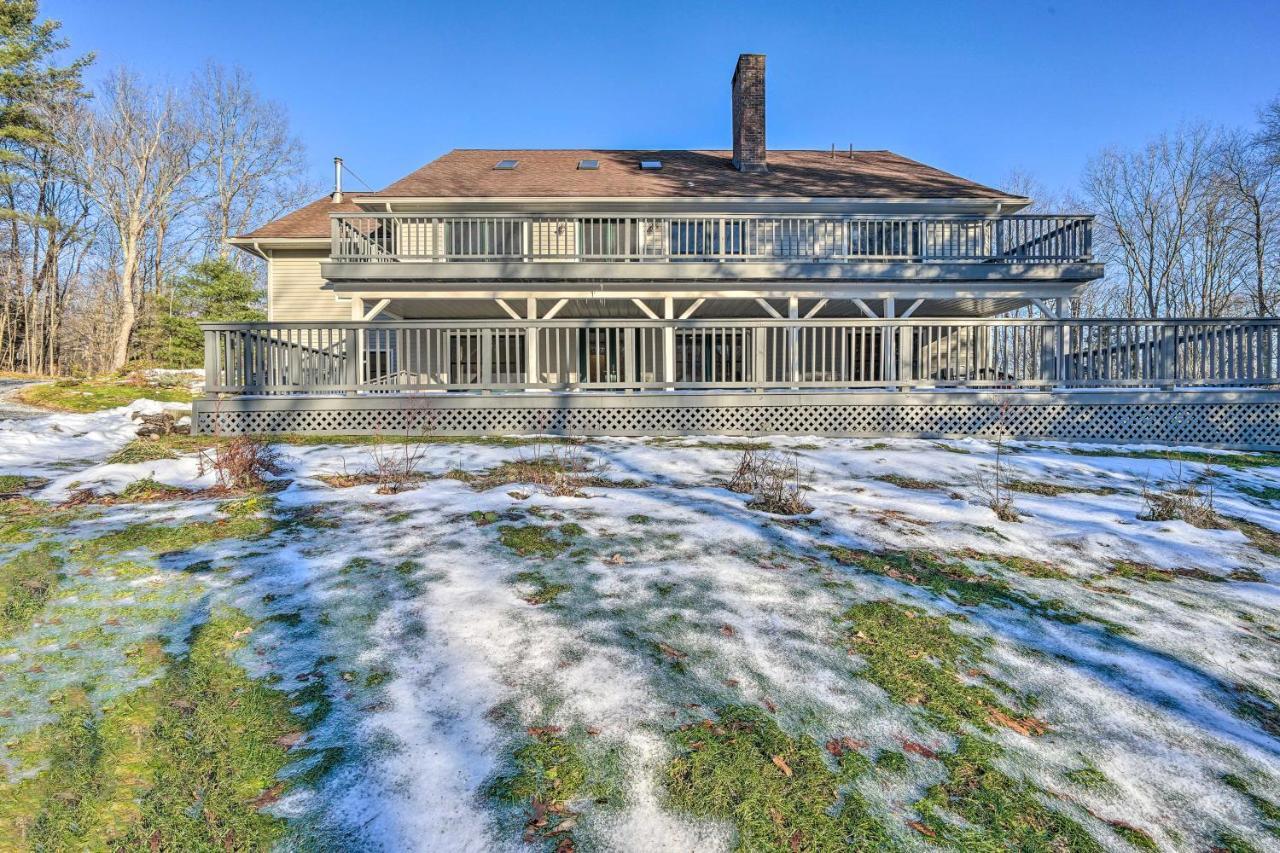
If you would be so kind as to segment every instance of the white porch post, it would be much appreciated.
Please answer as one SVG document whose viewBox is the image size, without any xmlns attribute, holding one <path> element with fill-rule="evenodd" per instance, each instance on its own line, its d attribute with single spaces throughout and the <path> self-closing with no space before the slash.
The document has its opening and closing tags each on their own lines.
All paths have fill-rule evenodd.
<svg viewBox="0 0 1280 853">
<path fill-rule="evenodd" d="M 666 390 L 671 391 L 675 390 L 674 386 L 675 372 L 675 346 L 674 305 L 673 297 L 668 296 L 663 298 L 663 316 L 667 323 L 664 329 L 663 366 L 663 374 L 665 382 L 672 383 L 666 386 Z"/>
<path fill-rule="evenodd" d="M 530 326 L 525 329 L 525 354 L 526 384 L 530 385 L 539 384 L 540 378 L 538 359 L 539 351 L 538 331 L 536 327 Z M 529 296 L 526 301 L 526 319 L 532 321 L 537 319 L 537 299 Z"/>
<path fill-rule="evenodd" d="M 792 296 L 788 298 L 788 319 L 794 322 L 788 328 L 789 370 L 792 382 L 801 382 L 801 363 L 799 349 L 799 328 L 795 323 L 799 318 L 799 310 L 798 297 Z M 792 390 L 798 390 L 798 386 L 794 386 Z"/>
<path fill-rule="evenodd" d="M 360 384 L 365 373 L 364 368 L 364 358 L 363 331 L 356 329 L 350 329 L 346 337 L 347 355 L 347 383 L 349 387 L 348 393 L 357 393 Z M 364 320 L 364 299 L 354 295 L 351 300 L 351 311 L 353 321 L 360 322 Z"/>
<path fill-rule="evenodd" d="M 894 328 L 886 324 L 883 328 L 882 337 L 882 373 L 883 377 L 893 390 L 897 390 L 897 386 L 892 384 L 898 377 L 898 366 L 896 361 L 895 354 L 898 350 L 896 336 Z M 882 315 L 884 319 L 894 319 L 896 311 L 895 299 L 887 296 L 884 300 Z"/>
</svg>

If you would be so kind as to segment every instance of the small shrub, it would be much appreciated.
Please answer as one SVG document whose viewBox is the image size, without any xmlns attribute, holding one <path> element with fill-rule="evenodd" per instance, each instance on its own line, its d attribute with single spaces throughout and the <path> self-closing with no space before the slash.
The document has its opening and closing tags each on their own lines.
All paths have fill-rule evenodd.
<svg viewBox="0 0 1280 853">
<path fill-rule="evenodd" d="M 202 451 L 199 458 L 199 473 L 202 475 L 211 469 L 216 475 L 218 484 L 225 489 L 238 491 L 255 490 L 265 487 L 268 475 L 278 475 L 284 472 L 278 450 L 257 436 L 241 435 L 219 443 L 209 450 Z"/>
<path fill-rule="evenodd" d="M 1176 463 L 1171 460 L 1170 464 L 1173 474 L 1170 480 L 1155 488 L 1144 482 L 1141 496 L 1147 510 L 1137 518 L 1146 521 L 1161 521 L 1180 520 L 1195 527 L 1205 529 L 1224 529 L 1230 526 L 1220 517 L 1215 508 L 1211 468 L 1206 473 L 1207 485 L 1203 486 L 1197 481 L 1186 477 L 1180 462 Z"/>
<path fill-rule="evenodd" d="M 744 449 L 727 487 L 732 491 L 753 496 L 748 503 L 749 508 L 780 515 L 799 515 L 811 512 L 813 508 L 804 498 L 802 493 L 809 477 L 800 470 L 798 454 L 793 453 L 785 454 L 775 451 L 761 451 L 749 448 Z"/>
<path fill-rule="evenodd" d="M 378 434 L 370 451 L 373 464 L 373 477 L 378 486 L 376 492 L 383 495 L 398 494 L 423 479 L 419 470 L 430 446 L 422 443 L 407 441 L 389 443 Z"/>
<path fill-rule="evenodd" d="M 1013 479 L 1005 461 L 1008 432 L 1006 424 L 1008 401 L 1000 403 L 999 417 L 995 425 L 997 432 L 993 441 L 995 449 L 995 458 L 993 466 L 989 469 L 979 469 L 976 475 L 975 483 L 981 504 L 991 509 L 1002 522 L 1020 522 L 1020 516 L 1014 505 L 1013 499 L 1014 489 L 1012 485 Z"/>
</svg>

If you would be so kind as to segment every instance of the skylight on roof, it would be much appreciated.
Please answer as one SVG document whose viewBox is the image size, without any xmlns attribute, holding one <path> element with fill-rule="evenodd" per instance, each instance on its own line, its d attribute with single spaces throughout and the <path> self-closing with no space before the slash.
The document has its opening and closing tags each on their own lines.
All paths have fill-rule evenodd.
<svg viewBox="0 0 1280 853">
<path fill-rule="evenodd" d="M 658 170 L 662 168 L 662 162 L 659 160 L 642 160 L 639 167 L 643 170 Z"/>
<path fill-rule="evenodd" d="M 581 159 L 578 164 L 578 170 L 595 170 L 599 169 L 599 161 L 596 159 Z"/>
<path fill-rule="evenodd" d="M 500 161 L 493 167 L 497 170 L 512 170 L 517 169 L 518 161 L 514 159 L 505 159 Z"/>
</svg>

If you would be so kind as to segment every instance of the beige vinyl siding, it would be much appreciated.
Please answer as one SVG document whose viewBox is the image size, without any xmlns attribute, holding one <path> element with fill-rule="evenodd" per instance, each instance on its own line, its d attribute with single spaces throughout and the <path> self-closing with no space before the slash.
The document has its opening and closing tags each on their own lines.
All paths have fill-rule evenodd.
<svg viewBox="0 0 1280 853">
<path fill-rule="evenodd" d="M 320 264 L 329 257 L 325 250 L 274 250 L 269 263 L 269 316 L 272 321 L 347 320 L 351 318 L 350 300 L 337 301 L 332 291 L 323 288 L 327 281 L 321 276 Z"/>
</svg>

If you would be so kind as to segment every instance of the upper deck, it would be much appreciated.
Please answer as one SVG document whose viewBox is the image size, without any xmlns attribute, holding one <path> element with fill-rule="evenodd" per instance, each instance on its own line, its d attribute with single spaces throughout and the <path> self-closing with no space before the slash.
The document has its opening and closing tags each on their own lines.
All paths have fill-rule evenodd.
<svg viewBox="0 0 1280 853">
<path fill-rule="evenodd" d="M 330 258 L 324 273 L 329 280 L 458 280 L 657 281 L 934 279 L 939 280 L 1092 280 L 1102 274 L 1092 255 L 1092 216 L 1083 215 L 879 215 L 774 215 L 766 214 L 616 215 L 528 214 L 444 215 L 360 212 L 330 215 Z"/>
</svg>

